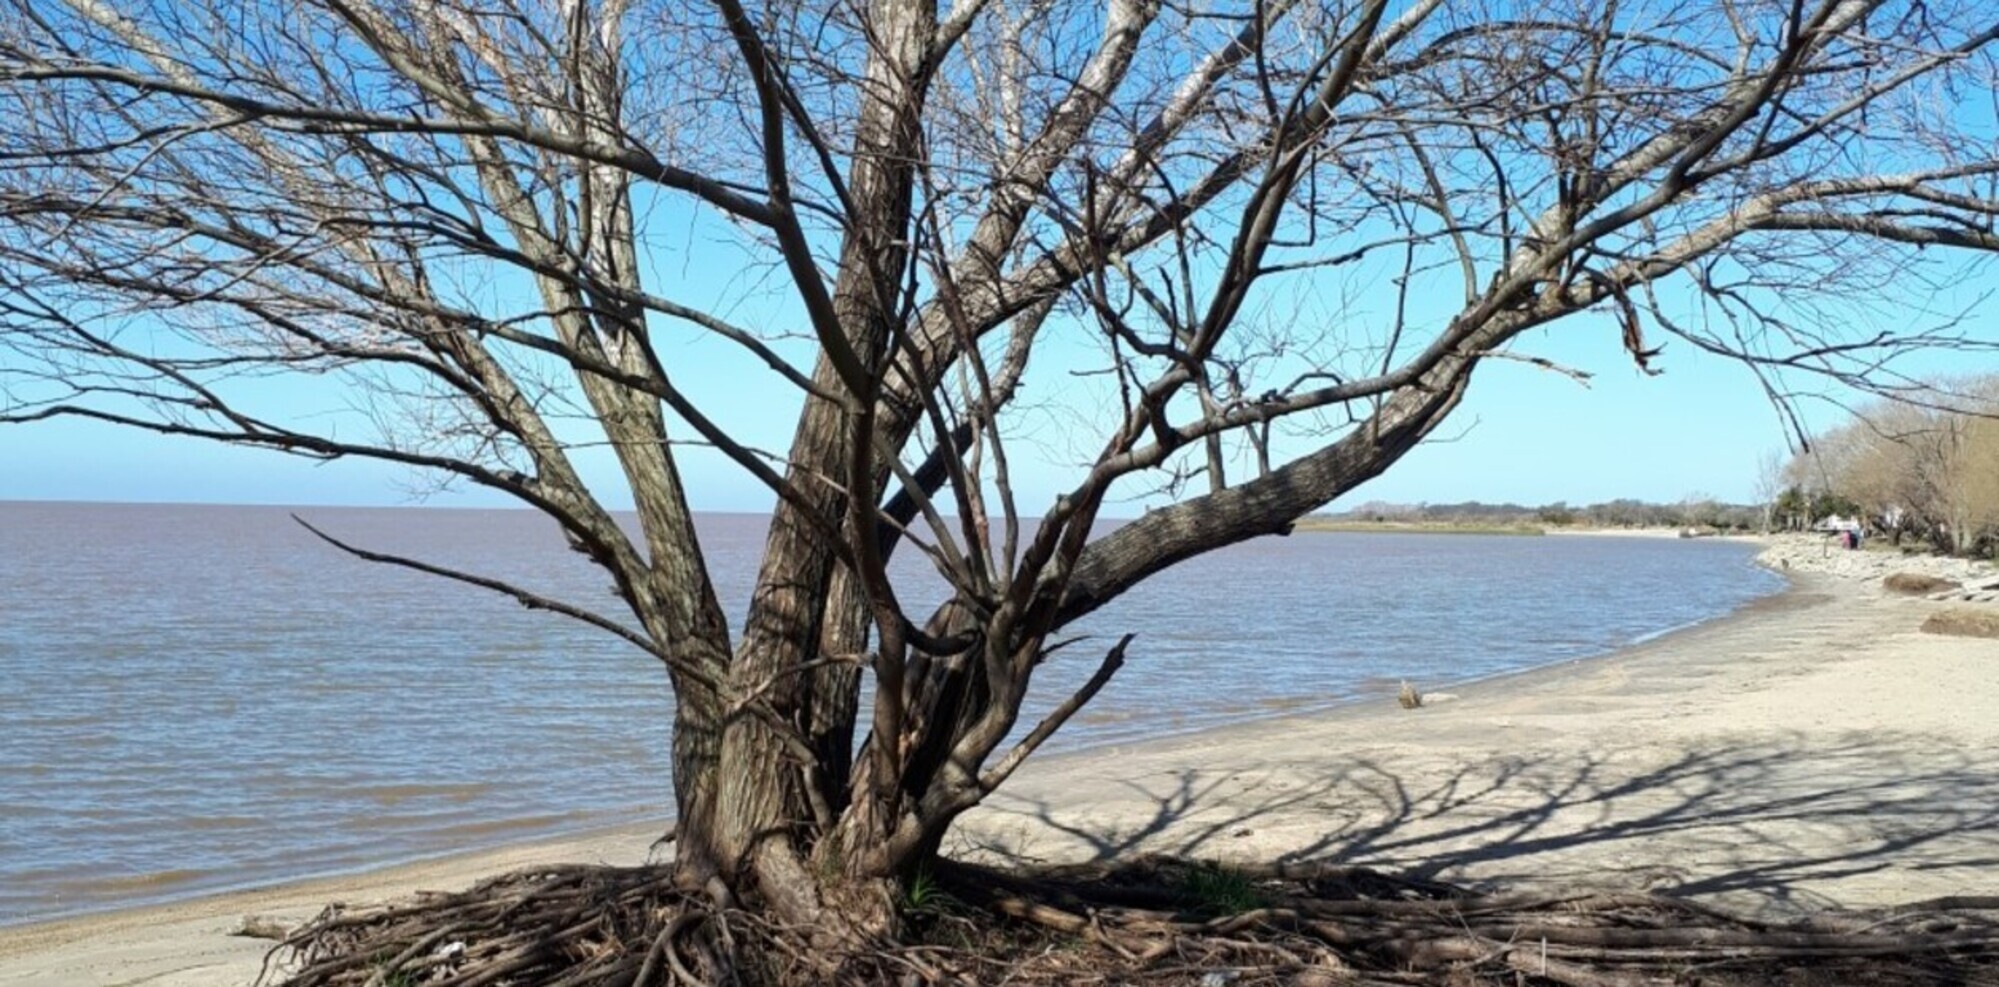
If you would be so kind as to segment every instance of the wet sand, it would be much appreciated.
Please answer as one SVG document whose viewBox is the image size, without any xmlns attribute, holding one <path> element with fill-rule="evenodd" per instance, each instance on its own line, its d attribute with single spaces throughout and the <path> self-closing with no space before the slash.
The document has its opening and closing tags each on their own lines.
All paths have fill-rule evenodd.
<svg viewBox="0 0 1999 987">
<path fill-rule="evenodd" d="M 1915 629 L 1939 603 L 1886 597 L 1870 584 L 1796 572 L 1792 589 L 1731 616 L 1617 653 L 1471 684 L 1407 712 L 1391 700 L 1257 722 L 1135 745 L 1091 750 L 1033 761 L 987 806 L 968 816 L 951 842 L 954 852 L 1047 862 L 1156 850 L 1211 858 L 1334 857 L 1485 885 L 1569 882 L 1668 889 L 1770 914 L 1886 905 L 1993 887 L 1999 866 L 1999 641 L 1924 636 Z M 358 903 L 465 886 L 500 870 L 556 861 L 640 862 L 657 830 L 626 828 L 579 838 L 121 912 L 0 930 L 0 984 L 244 985 L 257 977 L 268 942 L 229 936 L 250 915 L 296 923 L 336 900 Z"/>
</svg>

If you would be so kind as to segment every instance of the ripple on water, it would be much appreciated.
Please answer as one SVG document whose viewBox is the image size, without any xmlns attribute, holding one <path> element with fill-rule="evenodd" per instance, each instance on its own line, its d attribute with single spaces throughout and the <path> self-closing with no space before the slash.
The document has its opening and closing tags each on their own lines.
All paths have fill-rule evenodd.
<svg viewBox="0 0 1999 987">
<path fill-rule="evenodd" d="M 670 699 L 659 663 L 607 635 L 412 573 L 369 566 L 326 549 L 276 508 L 0 504 L 0 857 L 0 922 L 148 901 L 432 855 L 666 813 Z M 1022 724 L 1032 723 L 1082 682 L 1120 632 L 1137 631 L 1125 668 L 1056 744 L 1118 743 L 1392 693 L 1404 677 L 1424 688 L 1611 650 L 1639 637 L 1723 613 L 1781 584 L 1749 564 L 1749 548 L 1720 542 L 1313 534 L 1248 542 L 1162 574 L 1075 628 L 1088 636 L 1041 667 Z M 338 535 L 497 576 L 584 605 L 609 606 L 603 578 L 565 548 L 559 533 L 528 512 L 311 509 L 310 518 Z M 702 516 L 704 547 L 730 613 L 740 616 L 764 537 L 760 517 Z M 939 590 L 914 553 L 903 553 L 898 574 L 913 604 L 937 600 Z"/>
</svg>

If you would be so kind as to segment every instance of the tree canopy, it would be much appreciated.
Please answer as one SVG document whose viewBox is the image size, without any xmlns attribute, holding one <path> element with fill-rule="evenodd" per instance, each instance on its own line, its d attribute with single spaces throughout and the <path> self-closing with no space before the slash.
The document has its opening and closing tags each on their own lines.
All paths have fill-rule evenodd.
<svg viewBox="0 0 1999 987">
<path fill-rule="evenodd" d="M 1049 0 L 782 2 L 647 0 L 7 0 L 0 16 L 0 423 L 76 417 L 320 458 L 380 459 L 502 492 L 545 513 L 614 580 L 620 609 L 562 600 L 325 537 L 368 558 L 440 572 L 600 626 L 660 659 L 674 683 L 679 859 L 686 883 L 756 895 L 795 921 L 892 911 L 879 886 L 931 856 L 951 821 L 998 785 L 1118 670 L 1131 639 L 1099 643 L 1095 676 L 1035 726 L 1016 722 L 1037 666 L 1080 659 L 1063 628 L 1163 568 L 1291 523 L 1388 468 L 1452 414 L 1481 364 L 1521 359 L 1573 374 L 1513 345 L 1537 326 L 1614 334 L 1641 368 L 1665 341 L 1748 363 L 1780 403 L 1816 382 L 1891 394 L 1913 385 L 1896 362 L 1915 352 L 1986 345 L 1920 302 L 1967 257 L 1998 249 L 1992 19 L 1984 2 L 1702 0 L 1521 6 L 1492 0 L 1268 0 L 1258 3 Z M 702 554 L 681 467 L 690 449 L 712 449 L 771 491 L 777 505 L 751 605 L 733 630 Z M 1048 429 L 1028 393 L 1093 387 L 1102 405 L 1061 421 L 1061 441 L 1082 452 L 1067 488 L 1046 504 L 1016 498 L 1008 457 Z M 732 352 L 734 400 L 695 400 L 681 359 L 691 344 Z M 942 608 L 912 612 L 885 560 L 917 551 L 952 591 Z M 794 437 L 780 449 L 748 442 L 738 421 L 746 402 L 797 401 Z M 1111 497 L 1155 488 L 1176 501 L 1107 533 L 1097 523 Z M 277 388 L 328 388 L 345 410 L 324 419 L 269 410 Z M 723 289 L 685 277 L 692 256 L 740 256 L 744 279 Z M 600 445 L 615 455 L 623 483 L 593 488 L 576 458 Z M 628 495 L 638 516 L 629 533 L 607 507 Z"/>
<path fill-rule="evenodd" d="M 1792 515 L 1808 521 L 1833 512 L 1861 518 L 1898 540 L 1911 532 L 1927 538 L 1939 549 L 1963 554 L 1989 545 L 1999 533 L 1999 416 L 1999 381 L 1987 377 L 1937 384 L 1930 400 L 1920 403 L 1877 401 L 1857 409 L 1853 418 L 1825 432 L 1786 464 Z"/>
</svg>

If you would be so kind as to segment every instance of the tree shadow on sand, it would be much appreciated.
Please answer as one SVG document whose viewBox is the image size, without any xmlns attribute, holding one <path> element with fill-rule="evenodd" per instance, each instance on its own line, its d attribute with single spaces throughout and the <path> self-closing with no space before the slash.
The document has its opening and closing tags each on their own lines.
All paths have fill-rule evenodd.
<svg viewBox="0 0 1999 987">
<path fill-rule="evenodd" d="M 336 909 L 286 939 L 296 987 L 359 987 L 387 982 L 388 968 L 409 963 L 451 983 L 554 982 L 599 987 L 655 981 L 670 966 L 673 982 L 1014 983 L 1209 983 L 1218 970 L 1246 985 L 1307 983 L 1597 987 L 1666 982 L 1722 987 L 1903 987 L 1990 982 L 1999 954 L 1995 899 L 1970 897 L 1902 909 L 1862 908 L 1969 890 L 1999 862 L 1999 754 L 1924 746 L 1909 736 L 1847 734 L 1831 740 L 1789 734 L 1680 752 L 1657 746 L 1494 755 L 1466 761 L 1412 746 L 1391 759 L 1364 750 L 1330 770 L 1301 755 L 1223 771 L 1173 767 L 1163 756 L 1101 757 L 1048 771 L 981 813 L 954 857 L 909 886 L 900 940 L 804 949 L 793 931 L 676 888 L 670 868 L 555 867 L 519 872 L 459 893 L 348 914 Z M 448 935 L 464 950 L 446 959 L 433 948 Z"/>
<path fill-rule="evenodd" d="M 957 848 L 961 853 L 1022 862 L 1104 860 L 1147 852 L 1195 858 L 1312 860 L 1373 865 L 1417 876 L 1501 887 L 1553 882 L 1601 884 L 1715 897 L 1741 909 L 1784 912 L 1877 905 L 1970 889 L 1999 862 L 1999 753 L 1924 746 L 1920 738 L 1851 734 L 1833 740 L 1790 735 L 1667 754 L 1654 747 L 1495 756 L 1452 765 L 1412 758 L 1355 757 L 1314 777 L 1302 762 L 1260 765 L 1227 772 L 1180 769 L 1135 777 L 1064 776 L 1061 788 L 1111 792 L 1089 817 L 1033 790 L 1000 795 Z"/>
</svg>

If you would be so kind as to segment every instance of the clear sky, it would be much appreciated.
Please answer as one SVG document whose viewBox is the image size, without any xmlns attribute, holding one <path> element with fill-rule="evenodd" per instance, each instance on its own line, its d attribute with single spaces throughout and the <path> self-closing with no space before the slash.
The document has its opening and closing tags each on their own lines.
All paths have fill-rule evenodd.
<svg viewBox="0 0 1999 987">
<path fill-rule="evenodd" d="M 1664 346 L 1656 376 L 1642 375 L 1625 352 L 1614 319 L 1592 313 L 1535 331 L 1516 342 L 1513 353 L 1545 357 L 1593 376 L 1588 385 L 1524 363 L 1495 360 L 1480 368 L 1465 402 L 1432 440 L 1341 501 L 1587 503 L 1622 497 L 1673 502 L 1696 493 L 1737 502 L 1752 500 L 1759 458 L 1787 448 L 1783 423 L 1750 370 L 1653 331 L 1650 343 Z M 319 463 L 67 419 L 0 428 L 0 499 L 493 506 L 511 504 L 498 495 L 476 489 L 438 490 L 403 467 L 359 461 Z M 640 205 L 648 280 L 655 291 L 766 331 L 799 327 L 787 286 L 771 274 L 767 255 L 755 264 L 727 224 L 663 200 Z M 661 358 L 691 399 L 754 446 L 782 450 L 789 438 L 798 396 L 740 353 L 683 329 L 659 330 Z M 1075 449 L 1101 440 L 1067 432 L 1063 421 L 1092 426 L 1089 399 L 1068 392 L 1090 387 L 1037 357 L 1026 400 L 1072 412 L 1044 417 L 1010 453 L 1026 512 L 1076 482 Z M 1849 324 L 1855 335 L 1967 313 L 1965 334 L 1999 342 L 1999 316 L 1980 307 L 1999 285 L 1991 264 L 1946 261 L 1930 267 L 1941 296 L 1911 282 L 1881 283 L 1870 311 L 1853 311 Z M 1395 292 L 1378 270 L 1345 273 L 1318 309 L 1277 313 L 1278 318 L 1378 333 Z M 769 492 L 715 453 L 683 448 L 680 462 L 694 507 L 709 510 L 763 510 L 772 503 Z M 354 403 L 321 379 L 285 379 L 251 384 L 262 410 L 275 418 L 348 429 Z M 1928 376 L 1999 372 L 1999 356 L 1932 353 L 1903 369 Z M 1451 292 L 1430 290 L 1412 312 L 1433 330 L 1451 315 Z M 617 471 L 607 451 L 578 453 L 586 477 L 617 486 Z M 1811 402 L 1802 407 L 1809 426 L 1835 425 L 1845 414 L 1833 403 Z M 509 296 L 473 275 L 467 291 L 490 291 L 503 316 Z M 1978 107 L 1966 125 L 1990 133 L 1990 107 Z M 1134 513 L 1140 505 L 1127 500 L 1109 512 Z M 1789 382 L 1803 390 L 1815 386 L 1800 375 Z"/>
<path fill-rule="evenodd" d="M 1464 501 L 1585 504 L 1623 497 L 1670 502 L 1698 493 L 1734 502 L 1753 501 L 1758 458 L 1787 446 L 1780 418 L 1749 369 L 1652 330 L 1648 343 L 1663 346 L 1655 377 L 1642 375 L 1623 348 L 1615 319 L 1594 312 L 1534 331 L 1515 342 L 1513 353 L 1540 356 L 1593 375 L 1588 384 L 1520 362 L 1493 359 L 1478 371 L 1466 401 L 1432 440 L 1334 506 L 1377 500 L 1407 503 Z M 48 421 L 0 428 L 0 499 L 379 505 L 515 506 L 502 496 L 474 488 L 438 490 L 403 467 L 360 461 L 321 463 L 79 421 Z M 730 230 L 679 215 L 648 215 L 648 282 L 655 290 L 769 332 L 800 326 L 787 286 L 754 261 Z M 798 395 L 732 346 L 679 327 L 656 330 L 663 362 L 692 400 L 755 447 L 780 450 L 789 442 Z M 1999 340 L 1999 317 L 1980 306 L 1999 284 L 1991 263 L 1952 262 L 1934 299 L 1910 284 L 1882 284 L 1879 304 L 1850 313 L 1854 335 L 1969 313 L 1960 330 L 1986 340 Z M 1043 416 L 1010 451 L 1024 512 L 1034 515 L 1079 479 L 1076 450 L 1100 444 L 1102 419 L 1084 412 Z M 1395 295 L 1379 271 L 1348 271 L 1307 305 L 1256 316 L 1294 321 L 1302 334 L 1320 324 L 1378 333 Z M 683 448 L 679 454 L 693 506 L 706 510 L 765 510 L 773 501 L 767 490 L 715 453 Z M 330 428 L 351 412 L 352 399 L 323 380 L 288 378 L 250 384 L 264 413 Z M 1076 392 L 1091 386 L 1037 355 L 1022 399 L 1028 404 L 1089 407 Z M 1933 353 L 1905 369 L 1931 376 L 1999 371 L 1999 357 Z M 1455 309 L 1450 290 L 1428 290 L 1412 310 L 1417 322 L 1440 326 Z M 586 477 L 616 487 L 618 474 L 607 450 L 578 453 Z M 1050 346 L 1079 360 L 1090 331 L 1072 324 Z M 1802 409 L 1816 428 L 1839 423 L 1845 413 L 1816 401 Z M 1107 515 L 1130 515 L 1154 500 L 1114 503 Z M 803 363 L 810 355 L 793 342 L 784 346 Z M 605 496 L 615 508 L 629 502 L 621 494 Z M 490 298 L 504 313 L 507 296 Z"/>
<path fill-rule="evenodd" d="M 1785 447 L 1780 420 L 1749 370 L 1668 339 L 1655 377 L 1638 373 L 1609 321 L 1589 318 L 1539 330 L 1516 348 L 1595 374 L 1588 386 L 1524 363 L 1494 360 L 1480 371 L 1467 400 L 1438 436 L 1343 501 L 1435 502 L 1466 500 L 1587 503 L 1620 497 L 1672 502 L 1696 491 L 1733 501 L 1750 501 L 1758 456 Z M 316 464 L 279 455 L 80 422 L 45 422 L 0 428 L 0 499 L 104 500 L 322 504 L 498 506 L 508 502 L 482 490 L 431 491 L 404 468 L 361 462 Z M 790 409 L 766 407 L 776 389 L 765 376 L 734 365 L 695 386 L 710 406 L 772 440 L 788 433 Z M 699 510 L 760 510 L 771 503 L 766 491 L 731 465 L 699 453 L 685 456 L 690 495 Z M 1015 457 L 1028 459 L 1029 488 L 1046 494 L 1076 476 L 1056 462 L 1062 450 L 1037 444 Z M 1999 364 L 1939 356 L 1934 363 L 1937 373 L 1999 369 Z M 607 479 L 615 472 L 605 456 L 586 456 L 586 469 Z M 1981 335 L 1999 338 L 1999 316 L 1977 315 Z M 1819 422 L 1833 421 L 1834 409 L 1817 405 Z"/>
</svg>

